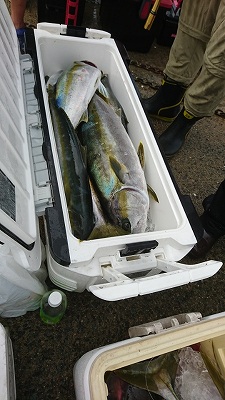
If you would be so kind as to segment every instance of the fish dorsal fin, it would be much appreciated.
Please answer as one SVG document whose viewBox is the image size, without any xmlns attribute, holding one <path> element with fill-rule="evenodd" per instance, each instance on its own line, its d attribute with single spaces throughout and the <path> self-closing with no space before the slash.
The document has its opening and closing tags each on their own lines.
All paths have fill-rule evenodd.
<svg viewBox="0 0 225 400">
<path fill-rule="evenodd" d="M 149 196 L 151 196 L 155 201 L 159 203 L 159 201 L 158 197 L 156 193 L 152 188 L 152 187 L 147 184 L 147 188 Z"/>
<path fill-rule="evenodd" d="M 144 169 L 145 162 L 144 147 L 142 142 L 140 142 L 138 147 L 138 151 L 137 152 L 138 156 L 142 169 Z"/>
<path fill-rule="evenodd" d="M 126 166 L 125 165 L 120 163 L 115 157 L 111 156 L 109 157 L 110 163 L 110 164 L 114 172 L 118 178 L 122 183 L 125 183 L 125 174 L 126 176 L 129 172 Z"/>
</svg>

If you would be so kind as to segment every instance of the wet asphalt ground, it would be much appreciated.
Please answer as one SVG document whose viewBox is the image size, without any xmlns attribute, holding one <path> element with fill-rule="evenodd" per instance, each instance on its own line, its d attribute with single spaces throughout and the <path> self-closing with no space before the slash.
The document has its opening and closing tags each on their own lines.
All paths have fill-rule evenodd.
<svg viewBox="0 0 225 400">
<path fill-rule="evenodd" d="M 82 293 L 76 293 L 66 292 L 68 300 L 68 306 L 64 318 L 57 326 L 47 326 L 41 321 L 38 310 L 16 318 L 0 318 L 0 322 L 9 329 L 14 351 L 17 400 L 70 400 L 75 399 L 73 375 L 73 368 L 77 360 L 85 353 L 95 348 L 120 341 L 128 338 L 128 327 L 180 313 L 199 311 L 205 316 L 225 311 L 224 288 L 224 266 L 211 278 L 153 294 L 114 302 L 103 301 L 86 291 Z M 219 184 L 225 177 L 224 152 L 225 144 L 225 120 L 215 115 L 200 121 L 192 129 L 187 139 L 184 148 L 173 159 L 169 160 L 168 165 L 182 193 L 190 197 L 198 213 L 202 212 L 201 200 L 207 195 L 214 192 Z M 151 71 L 135 66 L 131 63 L 130 69 L 142 96 L 147 97 L 155 93 L 155 89 L 161 82 L 163 68 L 167 60 L 169 48 L 154 43 L 147 53 L 128 52 L 131 60 L 151 66 Z M 225 239 L 221 238 L 205 259 L 211 259 L 225 261 L 224 247 Z M 93 19 L 93 2 L 89 1 L 86 5 L 84 20 L 86 26 L 91 27 Z M 156 136 L 166 128 L 167 123 L 151 121 L 152 126 Z M 190 264 L 194 262 L 186 257 L 181 261 Z M 146 79 L 149 83 L 144 85 L 140 78 Z M 225 101 L 219 106 L 225 111 Z M 55 286 L 48 282 L 50 288 Z"/>
</svg>

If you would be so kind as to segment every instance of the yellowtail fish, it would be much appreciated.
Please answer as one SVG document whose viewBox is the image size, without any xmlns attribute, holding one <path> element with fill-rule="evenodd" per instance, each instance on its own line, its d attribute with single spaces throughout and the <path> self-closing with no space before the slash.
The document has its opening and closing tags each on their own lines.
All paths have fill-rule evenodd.
<svg viewBox="0 0 225 400">
<path fill-rule="evenodd" d="M 75 129 L 80 121 L 87 121 L 88 117 L 87 109 L 90 101 L 97 89 L 101 90 L 101 71 L 96 67 L 85 62 L 74 62 L 71 66 L 60 74 L 56 83 L 56 105 L 64 110 Z"/>
<path fill-rule="evenodd" d="M 109 217 L 114 223 L 122 228 L 129 233 L 139 233 L 145 231 L 147 223 L 147 215 L 149 207 L 149 199 L 145 177 L 137 153 L 131 140 L 119 117 L 110 106 L 99 96 L 95 93 L 89 105 L 89 121 L 80 125 L 80 138 L 83 144 L 87 149 L 87 158 L 88 172 L 96 187 L 102 205 L 107 211 Z"/>
<path fill-rule="evenodd" d="M 80 143 L 71 123 L 63 109 L 57 108 L 55 105 L 55 93 L 54 88 L 50 84 L 48 87 L 48 94 L 52 119 L 59 159 L 62 175 L 67 203 L 71 226 L 73 234 L 79 239 L 83 240 L 87 239 L 94 226 L 94 220 L 92 200 L 88 174 L 84 160 Z"/>
</svg>

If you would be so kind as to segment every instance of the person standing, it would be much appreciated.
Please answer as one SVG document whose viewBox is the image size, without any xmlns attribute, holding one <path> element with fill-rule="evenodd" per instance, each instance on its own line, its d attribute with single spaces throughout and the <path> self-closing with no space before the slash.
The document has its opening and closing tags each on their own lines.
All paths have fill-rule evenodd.
<svg viewBox="0 0 225 400">
<path fill-rule="evenodd" d="M 161 86 L 157 92 L 151 97 L 147 99 L 143 99 L 143 106 L 149 116 L 159 118 L 171 122 L 168 128 L 159 136 L 159 141 L 166 156 L 170 157 L 177 153 L 184 144 L 186 135 L 194 124 L 202 118 L 212 116 L 225 94 L 225 0 L 200 0 L 196 1 L 190 0 L 183 0 L 178 26 L 177 34 L 170 51 L 169 58 L 164 71 L 164 78 Z M 180 105 L 183 99 L 184 105 L 181 111 Z"/>
</svg>

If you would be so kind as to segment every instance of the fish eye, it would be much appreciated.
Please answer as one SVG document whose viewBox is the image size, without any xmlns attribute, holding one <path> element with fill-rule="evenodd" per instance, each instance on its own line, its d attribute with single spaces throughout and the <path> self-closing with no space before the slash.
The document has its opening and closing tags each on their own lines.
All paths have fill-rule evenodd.
<svg viewBox="0 0 225 400">
<path fill-rule="evenodd" d="M 122 220 L 122 228 L 126 231 L 132 232 L 131 231 L 131 226 L 130 222 L 128 218 L 126 218 Z"/>
</svg>

